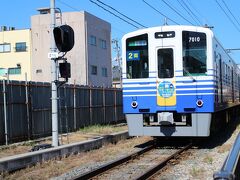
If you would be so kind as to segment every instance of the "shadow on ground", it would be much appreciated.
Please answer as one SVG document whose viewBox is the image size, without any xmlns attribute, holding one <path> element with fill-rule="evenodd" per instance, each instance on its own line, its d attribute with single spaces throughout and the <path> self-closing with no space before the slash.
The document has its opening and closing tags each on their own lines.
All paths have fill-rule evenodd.
<svg viewBox="0 0 240 180">
<path fill-rule="evenodd" d="M 153 137 L 153 140 L 136 146 L 134 147 L 139 148 L 143 148 L 148 146 L 154 143 L 156 143 L 157 147 L 159 148 L 172 149 L 176 149 L 181 148 L 192 142 L 194 147 L 200 149 L 212 149 L 223 144 L 231 137 L 233 133 L 240 124 L 240 117 L 236 117 L 234 120 L 229 123 L 225 125 L 215 133 L 212 133 L 210 137 L 199 138 L 179 137 Z"/>
</svg>

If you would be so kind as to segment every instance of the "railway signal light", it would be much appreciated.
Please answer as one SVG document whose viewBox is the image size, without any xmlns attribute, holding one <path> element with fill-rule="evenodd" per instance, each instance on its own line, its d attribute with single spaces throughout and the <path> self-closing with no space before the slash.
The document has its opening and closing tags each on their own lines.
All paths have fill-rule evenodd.
<svg viewBox="0 0 240 180">
<path fill-rule="evenodd" d="M 74 44 L 74 32 L 72 28 L 68 25 L 64 25 L 56 27 L 53 30 L 54 37 L 55 41 L 57 47 L 60 52 L 67 52 L 71 50 L 73 48 Z"/>
<path fill-rule="evenodd" d="M 65 78 L 67 79 L 71 77 L 71 67 L 70 63 L 69 63 L 66 61 L 62 63 L 59 63 L 59 67 L 60 77 Z"/>
</svg>

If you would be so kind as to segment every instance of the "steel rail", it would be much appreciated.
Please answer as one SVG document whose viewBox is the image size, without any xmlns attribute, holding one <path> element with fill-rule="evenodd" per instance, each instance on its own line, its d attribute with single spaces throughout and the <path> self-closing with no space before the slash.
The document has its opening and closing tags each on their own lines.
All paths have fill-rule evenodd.
<svg viewBox="0 0 240 180">
<path fill-rule="evenodd" d="M 145 180 L 151 177 L 164 167 L 165 167 L 170 160 L 175 158 L 184 151 L 185 151 L 192 147 L 192 143 L 189 144 L 183 148 L 179 150 L 167 158 L 162 161 L 158 164 L 152 168 L 150 169 L 149 170 L 138 177 L 137 176 L 136 180 Z"/>
<path fill-rule="evenodd" d="M 92 178 L 105 172 L 113 168 L 131 160 L 136 158 L 141 155 L 155 148 L 155 144 L 153 144 L 140 150 L 131 154 L 121 158 L 112 162 L 110 162 L 100 167 L 89 172 L 87 172 L 78 176 L 72 177 L 72 180 L 78 179 L 82 180 L 86 180 Z"/>
<path fill-rule="evenodd" d="M 214 172 L 213 179 L 216 180 L 227 180 L 240 179 L 240 170 L 239 172 L 240 164 L 240 133 L 238 133 L 237 137 L 223 165 L 220 171 L 215 173 Z"/>
</svg>

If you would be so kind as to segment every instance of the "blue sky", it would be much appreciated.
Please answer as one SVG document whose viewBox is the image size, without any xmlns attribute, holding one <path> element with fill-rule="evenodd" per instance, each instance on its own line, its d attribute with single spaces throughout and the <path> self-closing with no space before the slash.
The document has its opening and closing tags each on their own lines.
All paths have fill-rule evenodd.
<svg viewBox="0 0 240 180">
<path fill-rule="evenodd" d="M 210 26 L 214 26 L 213 30 L 216 36 L 223 46 L 225 48 L 240 48 L 240 23 L 240 13 L 239 0 L 144 0 L 158 10 L 160 12 L 166 15 L 171 19 L 180 24 L 187 25 L 191 25 L 189 22 L 196 25 L 199 20 L 201 25 L 206 24 Z M 1 0 L 0 13 L 0 26 L 12 26 L 18 29 L 31 28 L 30 17 L 39 13 L 35 10 L 38 8 L 50 6 L 50 0 Z M 71 11 L 86 11 L 94 15 L 111 23 L 112 27 L 112 38 L 116 38 L 120 40 L 122 36 L 126 33 L 133 31 L 137 29 L 102 9 L 88 0 L 55 0 L 56 4 L 56 7 L 61 8 L 62 12 Z M 111 6 L 127 16 L 147 27 L 157 26 L 162 25 L 164 21 L 164 17 L 150 7 L 142 0 L 100 0 L 103 2 Z M 198 16 L 198 20 L 193 20 L 180 4 L 181 2 L 183 5 L 183 1 L 187 4 L 192 11 Z M 225 7 L 225 11 L 235 24 L 234 26 L 221 9 L 218 3 L 224 8 L 224 3 L 227 5 L 234 17 L 233 18 Z M 240 64 L 240 51 L 234 51 L 230 54 L 236 62 Z M 170 4 L 175 9 L 183 16 L 179 15 L 166 5 L 166 3 Z M 168 21 L 170 25 L 175 24 L 175 23 Z M 235 22 L 234 16 L 239 21 Z M 92 0 L 96 2 L 98 0 Z"/>
</svg>

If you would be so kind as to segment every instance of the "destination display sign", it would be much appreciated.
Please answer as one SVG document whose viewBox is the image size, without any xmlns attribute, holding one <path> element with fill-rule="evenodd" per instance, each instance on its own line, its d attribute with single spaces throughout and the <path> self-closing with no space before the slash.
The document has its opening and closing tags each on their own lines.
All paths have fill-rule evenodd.
<svg viewBox="0 0 240 180">
<path fill-rule="evenodd" d="M 136 61 L 140 60 L 140 51 L 127 51 L 127 61 Z"/>
<path fill-rule="evenodd" d="M 173 31 L 168 31 L 164 32 L 157 32 L 155 33 L 155 37 L 156 39 L 163 38 L 171 38 L 175 37 L 175 32 Z"/>
</svg>

